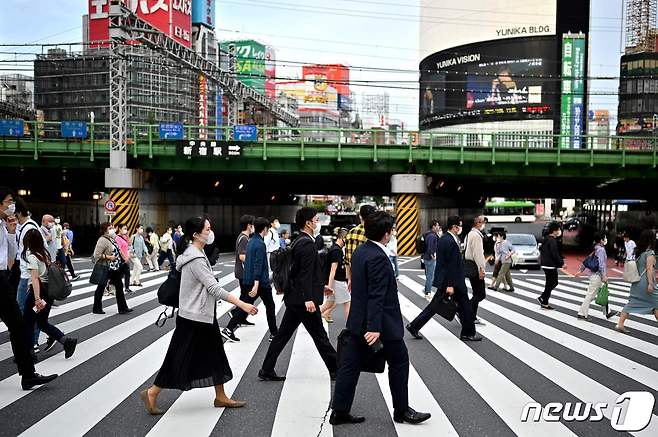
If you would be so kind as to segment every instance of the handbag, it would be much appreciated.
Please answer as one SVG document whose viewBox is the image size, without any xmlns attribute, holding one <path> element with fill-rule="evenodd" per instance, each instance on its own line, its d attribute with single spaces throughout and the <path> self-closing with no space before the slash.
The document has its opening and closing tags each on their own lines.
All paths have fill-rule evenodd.
<svg viewBox="0 0 658 437">
<path fill-rule="evenodd" d="M 337 364 L 340 369 L 346 353 L 346 349 L 352 348 L 356 348 L 361 357 L 361 371 L 371 373 L 383 373 L 385 369 L 385 356 L 381 351 L 375 352 L 367 343 L 364 338 L 353 333 L 348 329 L 343 329 L 337 339 Z"/>
<path fill-rule="evenodd" d="M 602 306 L 606 306 L 608 303 L 609 291 L 607 282 L 600 287 L 597 293 L 595 301 L 596 304 Z"/>
<path fill-rule="evenodd" d="M 595 254 L 594 250 L 590 255 L 583 260 L 582 265 L 591 272 L 594 273 L 598 272 L 599 268 L 599 261 Z"/>
<path fill-rule="evenodd" d="M 453 320 L 458 310 L 458 304 L 452 295 L 449 295 L 446 293 L 439 294 L 437 293 L 430 303 L 432 311 L 449 321 Z"/>
<path fill-rule="evenodd" d="M 628 282 L 633 283 L 639 282 L 641 277 L 635 260 L 627 260 L 624 265 L 623 279 Z"/>
<path fill-rule="evenodd" d="M 109 273 L 109 266 L 105 263 L 99 262 L 95 262 L 94 266 L 91 274 L 89 280 L 90 283 L 96 285 L 104 284 L 107 282 Z"/>
</svg>

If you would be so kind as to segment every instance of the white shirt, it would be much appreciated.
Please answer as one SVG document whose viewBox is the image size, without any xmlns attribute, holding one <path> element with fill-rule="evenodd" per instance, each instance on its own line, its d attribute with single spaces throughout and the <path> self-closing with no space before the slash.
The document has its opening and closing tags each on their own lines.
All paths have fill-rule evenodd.
<svg viewBox="0 0 658 437">
<path fill-rule="evenodd" d="M 372 242 L 382 249 L 382 250 L 386 255 L 388 257 L 392 256 L 391 255 L 390 251 L 381 243 L 373 240 L 368 240 Z"/>
<path fill-rule="evenodd" d="M 54 229 L 54 236 L 55 234 L 54 240 L 56 237 L 55 245 L 56 243 L 56 249 L 59 250 L 63 248 L 62 242 L 62 238 L 63 229 L 61 225 L 57 224 L 56 224 L 53 229 Z"/>
<path fill-rule="evenodd" d="M 632 240 L 628 240 L 630 241 L 624 243 L 625 247 L 626 255 L 626 259 L 627 261 L 631 261 L 635 259 L 635 254 L 634 252 L 636 247 L 636 243 Z"/>
<path fill-rule="evenodd" d="M 393 256 L 397 256 L 397 240 L 395 236 L 391 236 L 391 238 L 389 242 L 386 246 L 386 247 L 390 252 L 392 257 Z"/>
<path fill-rule="evenodd" d="M 264 239 L 265 244 L 267 253 L 272 253 L 280 248 L 280 239 L 278 230 L 271 227 Z"/>
<path fill-rule="evenodd" d="M 27 268 L 27 264 L 25 260 L 23 260 L 22 255 L 24 248 L 23 242 L 25 233 L 31 229 L 36 229 L 41 233 L 39 225 L 32 219 L 28 219 L 23 225 L 17 225 L 16 238 L 17 238 L 18 250 L 16 254 L 16 258 L 20 261 L 20 279 L 30 279 L 30 274 Z M 44 247 L 48 247 L 44 237 Z"/>
<path fill-rule="evenodd" d="M 0 219 L 0 270 L 8 270 L 9 245 L 9 236 L 5 221 Z"/>
</svg>

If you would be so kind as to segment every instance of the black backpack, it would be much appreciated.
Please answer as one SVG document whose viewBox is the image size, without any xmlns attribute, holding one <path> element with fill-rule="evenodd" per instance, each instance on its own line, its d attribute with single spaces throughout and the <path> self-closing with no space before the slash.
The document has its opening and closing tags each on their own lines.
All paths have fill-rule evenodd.
<svg viewBox="0 0 658 437">
<path fill-rule="evenodd" d="M 66 273 L 55 263 L 51 263 L 48 267 L 48 296 L 56 300 L 65 300 L 71 293 L 72 289 L 72 285 Z"/>
<path fill-rule="evenodd" d="M 289 246 L 291 247 L 280 248 L 271 253 L 270 258 L 270 265 L 273 273 L 272 276 L 272 282 L 276 289 L 278 294 L 284 294 L 290 291 L 292 286 L 291 275 L 293 264 L 293 250 L 299 243 L 303 239 L 313 243 L 313 241 L 301 235 Z"/>
<path fill-rule="evenodd" d="M 171 266 L 167 279 L 159 286 L 157 294 L 159 303 L 174 308 L 179 308 L 179 300 L 181 281 L 181 272 L 178 271 L 175 264 Z M 196 257 L 187 261 L 181 268 L 188 263 L 194 260 L 203 257 Z"/>
<path fill-rule="evenodd" d="M 425 234 L 422 234 L 417 237 L 416 242 L 416 252 L 421 255 L 425 253 L 427 249 L 427 245 L 425 239 Z"/>
</svg>

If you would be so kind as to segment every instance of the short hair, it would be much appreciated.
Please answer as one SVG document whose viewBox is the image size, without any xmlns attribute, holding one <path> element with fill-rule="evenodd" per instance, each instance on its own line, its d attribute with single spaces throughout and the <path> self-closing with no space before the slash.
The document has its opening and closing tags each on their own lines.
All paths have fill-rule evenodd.
<svg viewBox="0 0 658 437">
<path fill-rule="evenodd" d="M 430 224 L 430 228 L 434 227 L 436 225 L 440 225 L 439 221 L 435 219 L 433 220 L 432 220 Z"/>
<path fill-rule="evenodd" d="M 311 221 L 319 213 L 316 209 L 309 207 L 303 207 L 297 211 L 295 221 L 296 224 L 300 230 L 303 230 L 307 221 Z"/>
<path fill-rule="evenodd" d="M 371 205 L 366 204 L 361 206 L 359 212 L 359 214 L 364 221 L 371 215 L 377 211 L 375 207 Z"/>
<path fill-rule="evenodd" d="M 143 227 L 143 225 L 139 223 L 135 226 L 135 230 L 140 229 L 138 228 Z"/>
<path fill-rule="evenodd" d="M 149 226 L 148 226 L 145 231 L 147 232 L 145 233 L 153 233 L 153 228 Z"/>
<path fill-rule="evenodd" d="M 548 232 L 549 234 L 554 232 L 560 229 L 560 225 L 557 221 L 553 221 L 549 223 L 548 228 Z"/>
<path fill-rule="evenodd" d="M 127 224 L 125 223 L 121 223 L 116 226 L 114 227 L 120 230 L 121 228 L 126 227 L 127 227 Z"/>
<path fill-rule="evenodd" d="M 246 231 L 249 225 L 253 225 L 256 218 L 252 215 L 242 215 L 239 220 L 241 231 Z"/>
<path fill-rule="evenodd" d="M 366 237 L 371 240 L 379 242 L 381 241 L 385 234 L 392 231 L 394 220 L 391 215 L 383 211 L 378 211 L 368 216 L 364 223 Z"/>
<path fill-rule="evenodd" d="M 10 188 L 2 186 L 0 186 L 0 202 L 4 201 L 4 199 L 11 195 L 13 198 L 14 196 L 14 192 Z"/>
<path fill-rule="evenodd" d="M 102 235 L 103 235 L 107 232 L 108 228 L 112 226 L 113 225 L 109 222 L 105 222 L 100 225 L 101 236 Z"/>
<path fill-rule="evenodd" d="M 68 222 L 64 222 L 62 226 L 65 228 L 69 228 L 70 226 Z"/>
<path fill-rule="evenodd" d="M 504 239 L 506 239 L 507 236 L 506 231 L 502 230 L 503 231 L 499 231 L 498 234 L 500 236 Z"/>
<path fill-rule="evenodd" d="M 603 240 L 607 236 L 602 232 L 598 231 L 594 233 L 593 240 L 595 244 L 597 244 Z"/>
<path fill-rule="evenodd" d="M 473 219 L 473 226 L 475 226 L 479 221 L 479 220 L 481 217 L 484 218 L 484 215 L 480 214 L 478 215 L 476 215 Z"/>
<path fill-rule="evenodd" d="M 279 218 L 275 216 L 273 216 L 269 218 L 269 223 L 271 224 L 275 221 L 279 220 Z"/>
<path fill-rule="evenodd" d="M 269 228 L 270 226 L 270 222 L 264 217 L 259 217 L 255 219 L 254 224 L 255 232 L 257 233 L 261 233 L 265 228 Z"/>
<path fill-rule="evenodd" d="M 446 225 L 448 230 L 455 226 L 460 226 L 462 223 L 462 219 L 458 216 L 450 216 L 447 218 Z"/>
<path fill-rule="evenodd" d="M 15 198 L 15 214 L 20 214 L 23 216 L 28 216 L 30 215 L 30 211 L 28 206 L 24 199 L 20 197 L 16 197 L 18 198 Z"/>
<path fill-rule="evenodd" d="M 283 230 L 282 230 L 280 234 L 281 236 L 286 235 L 290 234 L 288 233 L 290 232 L 286 229 L 285 229 Z"/>
</svg>

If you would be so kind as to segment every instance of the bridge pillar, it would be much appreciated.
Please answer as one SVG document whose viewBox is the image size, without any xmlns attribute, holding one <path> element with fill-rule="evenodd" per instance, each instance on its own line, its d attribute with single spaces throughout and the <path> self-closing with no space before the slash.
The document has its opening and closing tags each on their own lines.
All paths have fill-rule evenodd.
<svg viewBox="0 0 658 437">
<path fill-rule="evenodd" d="M 414 255 L 416 251 L 415 248 L 415 241 L 420 231 L 420 209 L 419 194 L 424 194 L 427 192 L 426 179 L 425 175 L 414 174 L 398 174 L 391 177 L 391 192 L 396 195 L 396 221 L 398 248 L 398 255 L 403 256 Z"/>
<path fill-rule="evenodd" d="M 115 224 L 126 224 L 130 234 L 134 232 L 140 220 L 139 203 L 139 190 L 143 184 L 143 178 L 142 171 L 137 169 L 119 168 L 105 168 L 105 185 L 109 190 L 109 198 L 115 202 L 116 206 L 115 215 L 111 218 L 111 222 Z"/>
</svg>

